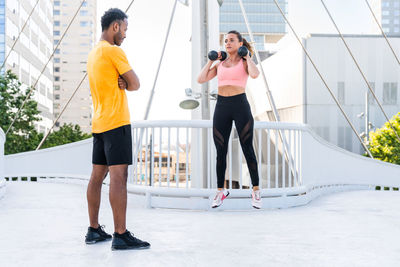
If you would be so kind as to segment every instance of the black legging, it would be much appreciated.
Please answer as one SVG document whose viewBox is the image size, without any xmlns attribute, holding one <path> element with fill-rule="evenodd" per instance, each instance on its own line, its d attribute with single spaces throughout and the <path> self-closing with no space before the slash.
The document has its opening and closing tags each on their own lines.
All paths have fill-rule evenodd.
<svg viewBox="0 0 400 267">
<path fill-rule="evenodd" d="M 217 162 L 216 166 L 217 174 L 217 180 L 218 188 L 223 188 L 224 184 L 226 167 L 226 157 L 228 148 L 229 138 L 232 127 L 232 122 L 235 121 L 235 125 L 239 136 L 241 146 L 246 159 L 253 186 L 259 186 L 259 178 L 257 168 L 257 162 L 253 147 L 253 134 L 254 120 L 251 113 L 250 106 L 247 100 L 245 93 L 233 96 L 227 97 L 218 95 L 217 102 L 213 118 L 213 137 L 217 152 Z"/>
</svg>

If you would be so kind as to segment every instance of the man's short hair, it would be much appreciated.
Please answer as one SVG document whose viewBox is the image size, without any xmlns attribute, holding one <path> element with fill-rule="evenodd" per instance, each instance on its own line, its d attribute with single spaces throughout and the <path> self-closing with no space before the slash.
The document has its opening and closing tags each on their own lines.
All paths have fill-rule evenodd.
<svg viewBox="0 0 400 267">
<path fill-rule="evenodd" d="M 107 30 L 112 23 L 116 21 L 122 21 L 129 17 L 123 11 L 117 8 L 109 8 L 111 9 L 107 10 L 101 18 L 101 23 L 102 31 L 103 31 Z"/>
</svg>

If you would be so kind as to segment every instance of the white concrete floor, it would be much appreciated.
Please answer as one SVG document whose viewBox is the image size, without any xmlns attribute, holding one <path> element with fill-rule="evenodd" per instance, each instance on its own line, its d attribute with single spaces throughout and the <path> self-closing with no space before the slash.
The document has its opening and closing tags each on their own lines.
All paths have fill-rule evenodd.
<svg viewBox="0 0 400 267">
<path fill-rule="evenodd" d="M 339 193 L 318 198 L 306 206 L 281 210 L 226 212 L 187 211 L 141 208 L 135 196 L 129 196 L 128 211 L 128 228 L 138 237 L 151 243 L 151 249 L 138 251 L 111 251 L 109 242 L 88 246 L 83 243 L 88 224 L 85 186 L 79 185 L 24 182 L 9 182 L 7 186 L 7 192 L 4 198 L 0 200 L 0 266 L 161 266 L 399 266 L 400 256 L 400 192 L 363 191 Z M 108 232 L 113 233 L 112 216 L 106 190 L 103 195 L 100 217 Z"/>
</svg>

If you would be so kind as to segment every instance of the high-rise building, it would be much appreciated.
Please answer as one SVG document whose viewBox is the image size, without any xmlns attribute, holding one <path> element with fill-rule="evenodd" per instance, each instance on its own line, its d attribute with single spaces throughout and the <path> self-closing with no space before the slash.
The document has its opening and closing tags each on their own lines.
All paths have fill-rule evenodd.
<svg viewBox="0 0 400 267">
<path fill-rule="evenodd" d="M 380 22 L 384 32 L 388 35 L 400 35 L 400 0 L 371 0 L 371 5 L 377 17 Z"/>
<path fill-rule="evenodd" d="M 17 75 L 25 88 L 32 86 L 36 83 L 37 78 L 40 77 L 34 92 L 34 98 L 38 103 L 38 108 L 40 112 L 41 121 L 35 123 L 38 131 L 43 133 L 51 127 L 53 119 L 53 64 L 50 62 L 41 76 L 40 73 L 50 57 L 53 47 L 53 23 L 52 0 L 40 0 L 13 50 L 10 54 L 5 65 L 5 69 L 10 70 Z M 9 53 L 23 26 L 37 1 L 17 0 L 0 0 L 0 64 L 3 64 L 5 58 Z"/>
<path fill-rule="evenodd" d="M 267 51 L 266 44 L 274 44 L 280 40 L 286 33 L 286 24 L 278 9 L 275 5 L 273 0 L 243 0 L 243 6 L 246 11 L 248 20 L 256 42 L 255 46 L 260 51 Z M 224 35 L 231 30 L 235 30 L 241 33 L 243 37 L 250 41 L 247 28 L 241 10 L 240 6 L 237 0 L 224 0 L 222 5 L 220 8 L 220 42 L 223 46 Z M 280 7 L 286 12 L 286 0 L 278 0 Z"/>
<path fill-rule="evenodd" d="M 54 60 L 54 117 L 57 118 L 63 107 L 79 84 L 85 74 L 86 70 L 87 56 L 94 45 L 96 41 L 96 22 L 97 18 L 96 13 L 97 5 L 96 0 L 87 0 L 83 4 L 78 14 L 55 53 Z M 56 129 L 64 124 L 70 123 L 79 125 L 84 132 L 91 132 L 91 122 L 92 104 L 90 96 L 89 84 L 87 78 L 85 80 L 56 125 Z M 53 10 L 54 20 L 54 47 L 56 46 L 71 20 L 81 3 L 81 0 L 54 0 L 54 6 Z"/>
</svg>

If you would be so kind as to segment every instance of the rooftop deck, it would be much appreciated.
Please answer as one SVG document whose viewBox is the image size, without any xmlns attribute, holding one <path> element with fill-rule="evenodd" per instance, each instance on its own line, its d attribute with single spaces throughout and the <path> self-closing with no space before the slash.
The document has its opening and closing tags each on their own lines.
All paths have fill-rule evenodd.
<svg viewBox="0 0 400 267">
<path fill-rule="evenodd" d="M 2 231 L 0 242 L 0 266 L 257 266 L 396 266 L 400 258 L 399 228 L 400 214 L 400 193 L 392 191 L 356 191 L 332 194 L 318 198 L 306 206 L 288 209 L 213 212 L 160 209 L 146 209 L 141 198 L 130 194 L 128 200 L 128 228 L 139 237 L 149 241 L 152 245 L 151 250 L 113 252 L 110 248 L 110 242 L 88 246 L 83 242 L 88 220 L 84 185 L 36 182 L 8 182 L 6 195 L 0 202 L 0 227 Z M 112 216 L 105 186 L 104 190 L 100 214 L 101 223 L 106 225 L 106 231 L 113 232 Z"/>
</svg>

